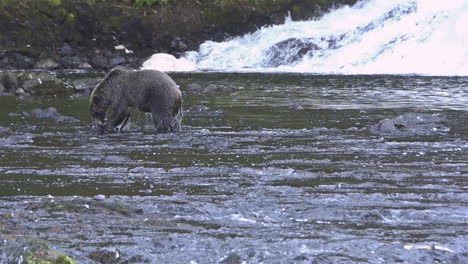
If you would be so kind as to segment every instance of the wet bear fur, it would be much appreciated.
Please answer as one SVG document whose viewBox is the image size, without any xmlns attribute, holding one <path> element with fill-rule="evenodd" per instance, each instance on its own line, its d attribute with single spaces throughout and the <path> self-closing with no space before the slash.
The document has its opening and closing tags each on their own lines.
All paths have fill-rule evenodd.
<svg viewBox="0 0 468 264">
<path fill-rule="evenodd" d="M 90 110 L 93 122 L 93 127 L 97 128 L 103 132 L 111 130 L 121 131 L 128 121 L 130 117 L 130 108 L 135 108 L 143 112 L 148 112 L 152 114 L 153 122 L 158 132 L 170 132 L 179 131 L 181 127 L 182 115 L 182 94 L 176 83 L 165 73 L 154 70 L 144 70 L 136 71 L 121 69 L 112 69 L 105 77 L 94 89 L 91 95 L 90 102 Z M 109 109 L 114 110 L 111 117 L 106 123 L 106 116 Z"/>
</svg>

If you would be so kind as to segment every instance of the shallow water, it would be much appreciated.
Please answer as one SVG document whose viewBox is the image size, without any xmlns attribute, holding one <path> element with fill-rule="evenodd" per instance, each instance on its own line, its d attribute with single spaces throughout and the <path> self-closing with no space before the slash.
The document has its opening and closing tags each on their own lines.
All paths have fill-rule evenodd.
<svg viewBox="0 0 468 264">
<path fill-rule="evenodd" d="M 243 263 L 468 263 L 468 131 L 468 77 L 372 76 L 331 76 L 283 74 L 198 73 L 172 75 L 183 90 L 189 83 L 214 84 L 233 91 L 207 94 L 184 94 L 185 110 L 199 104 L 208 107 L 208 111 L 186 111 L 182 133 L 154 134 L 147 116 L 135 112 L 129 131 L 124 133 L 99 135 L 89 129 L 88 97 L 18 99 L 14 97 L 0 97 L 0 126 L 9 127 L 12 132 L 0 135 L 0 228 L 2 236 L 44 239 L 53 247 L 71 256 L 80 263 L 95 263 L 99 250 L 107 252 L 114 258 L 110 263 Z M 432 136 L 384 137 L 369 133 L 369 126 L 381 120 L 411 112 L 435 114 L 445 118 L 449 132 Z M 8 115 L 54 105 L 61 114 L 81 119 L 79 123 L 65 123 Z M 9 239 L 0 242 L 0 259 L 11 252 Z"/>
</svg>

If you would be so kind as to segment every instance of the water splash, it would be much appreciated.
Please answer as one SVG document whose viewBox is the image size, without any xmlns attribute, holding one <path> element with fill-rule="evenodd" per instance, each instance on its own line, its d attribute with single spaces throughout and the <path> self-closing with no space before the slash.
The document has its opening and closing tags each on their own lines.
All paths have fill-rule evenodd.
<svg viewBox="0 0 468 264">
<path fill-rule="evenodd" d="M 297 21 L 286 20 L 285 24 L 261 28 L 256 32 L 221 43 L 208 41 L 201 45 L 199 52 L 186 55 L 196 62 L 198 69 L 206 70 L 227 71 L 293 72 L 353 74 L 410 74 L 433 75 L 468 75 L 468 28 L 465 23 L 468 19 L 468 2 L 464 0 L 453 0 L 442 3 L 436 0 L 399 0 L 395 1 L 373 0 L 364 0 L 351 7 L 342 7 L 327 14 L 317 20 Z"/>
</svg>

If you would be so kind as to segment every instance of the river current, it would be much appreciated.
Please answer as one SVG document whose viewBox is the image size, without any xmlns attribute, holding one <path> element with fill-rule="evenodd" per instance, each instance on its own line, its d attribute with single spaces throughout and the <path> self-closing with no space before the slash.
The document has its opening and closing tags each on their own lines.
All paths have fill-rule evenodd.
<svg viewBox="0 0 468 264">
<path fill-rule="evenodd" d="M 18 263 L 22 248 L 16 248 L 19 239 L 40 239 L 81 263 L 449 263 L 468 263 L 468 131 L 468 77 L 377 76 L 229 73 L 171 74 L 183 91 L 185 114 L 181 133 L 155 134 L 147 116 L 135 112 L 128 131 L 101 135 L 91 131 L 87 96 L 28 98 L 0 97 L 0 125 L 11 130 L 0 135 L 0 231 L 4 239 L 0 243 L 0 263 Z M 370 134 L 368 126 L 405 113 L 427 113 L 442 117 L 449 131 L 434 135 L 395 137 Z M 60 114 L 80 119 L 77 124 L 13 115 L 55 105 Z M 187 93 L 186 88 L 189 83 L 216 84 L 220 91 L 208 93 Z M 80 74 L 65 74 L 65 78 L 79 78 Z"/>
</svg>

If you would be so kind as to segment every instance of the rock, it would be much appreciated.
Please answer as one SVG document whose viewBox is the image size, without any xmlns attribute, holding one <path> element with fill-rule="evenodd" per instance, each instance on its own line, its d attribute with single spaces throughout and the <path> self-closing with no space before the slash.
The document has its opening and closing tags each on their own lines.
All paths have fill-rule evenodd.
<svg viewBox="0 0 468 264">
<path fill-rule="evenodd" d="M 292 105 L 294 106 L 290 106 L 289 109 L 297 111 L 303 111 L 304 109 L 305 108 L 301 105 Z"/>
<path fill-rule="evenodd" d="M 75 118 L 61 115 L 58 113 L 57 109 L 53 107 L 50 107 L 44 110 L 37 108 L 28 113 L 29 112 L 23 112 L 22 115 L 26 117 L 45 118 L 51 119 L 57 122 L 79 122 L 79 120 Z"/>
<path fill-rule="evenodd" d="M 22 96 L 26 95 L 29 96 L 30 94 L 26 92 L 23 88 L 17 88 L 15 91 L 15 95 Z"/>
<path fill-rule="evenodd" d="M 75 51 L 72 47 L 67 44 L 64 45 L 64 46 L 58 49 L 58 54 L 62 56 L 71 56 L 75 55 L 76 52 Z"/>
<path fill-rule="evenodd" d="M 19 238 L 12 236 L 3 238 L 5 243 L 8 243 L 8 247 L 4 248 L 4 254 L 2 255 L 4 263 L 24 263 L 37 264 L 41 263 L 58 264 L 74 264 L 78 263 L 69 256 L 61 252 L 54 249 L 47 244 L 43 241 L 38 239 L 28 238 Z"/>
<path fill-rule="evenodd" d="M 188 48 L 187 44 L 179 37 L 175 37 L 170 43 L 170 48 L 176 51 L 177 52 L 183 52 L 187 50 Z"/>
<path fill-rule="evenodd" d="M 80 69 L 92 69 L 92 67 L 89 63 L 85 62 L 81 63 L 80 63 L 78 67 Z"/>
<path fill-rule="evenodd" d="M 217 117 L 221 117 L 224 115 L 224 111 L 222 110 L 208 110 L 210 109 L 206 106 L 202 105 L 194 105 L 189 108 L 189 109 L 185 111 L 185 114 L 189 116 L 202 116 Z"/>
<path fill-rule="evenodd" d="M 76 56 L 66 56 L 61 58 L 61 64 L 63 68 L 72 69 L 80 68 L 78 67 L 83 63 L 81 59 Z"/>
<path fill-rule="evenodd" d="M 25 69 L 30 68 L 35 64 L 35 60 L 29 57 L 22 55 L 18 53 L 14 53 L 15 59 L 15 63 L 16 67 Z"/>
<path fill-rule="evenodd" d="M 60 67 L 60 65 L 52 59 L 48 58 L 38 61 L 34 66 L 34 68 L 39 69 L 43 69 L 47 70 L 56 69 Z"/>
<path fill-rule="evenodd" d="M 187 86 L 186 91 L 192 93 L 198 93 L 202 91 L 202 86 L 197 83 L 192 83 L 188 85 Z"/>
<path fill-rule="evenodd" d="M 0 126 L 0 134 L 6 133 L 10 132 L 11 129 L 7 127 Z"/>
<path fill-rule="evenodd" d="M 235 253 L 230 253 L 229 255 L 222 259 L 219 263 L 222 264 L 240 264 L 241 262 L 241 257 Z"/>
<path fill-rule="evenodd" d="M 72 85 L 77 93 L 86 94 L 90 94 L 96 85 L 99 83 L 100 79 L 98 78 L 85 78 L 81 79 L 73 80 Z"/>
<path fill-rule="evenodd" d="M 93 68 L 98 69 L 107 69 L 109 68 L 109 64 L 108 60 L 105 56 L 101 55 L 96 55 L 91 59 L 90 64 Z"/>
<path fill-rule="evenodd" d="M 291 38 L 286 40 L 279 42 L 275 44 L 267 50 L 267 55 L 265 60 L 263 61 L 262 66 L 267 67 L 277 67 L 283 65 L 290 65 L 302 60 L 304 56 L 311 56 L 313 51 L 321 49 L 317 45 L 312 42 L 313 40 L 312 38 L 304 39 L 295 38 Z"/>
<path fill-rule="evenodd" d="M 370 132 L 374 134 L 382 135 L 395 136 L 403 136 L 426 135 L 435 135 L 443 133 L 449 131 L 450 129 L 442 124 L 441 123 L 445 120 L 440 117 L 433 115 L 427 114 L 413 113 L 409 113 L 397 117 L 381 120 L 378 124 L 370 126 Z"/>
<path fill-rule="evenodd" d="M 202 105 L 194 105 L 192 106 L 186 111 L 191 112 L 201 112 L 209 110 L 210 109 L 206 106 Z"/>
<path fill-rule="evenodd" d="M 221 90 L 219 89 L 218 88 L 215 84 L 214 84 L 210 84 L 204 89 L 208 92 L 216 92 Z"/>
<path fill-rule="evenodd" d="M 215 84 L 209 84 L 208 86 L 204 87 L 196 83 L 192 83 L 188 85 L 187 86 L 185 90 L 185 91 L 189 93 L 205 93 L 224 92 L 232 92 L 233 90 L 232 88 L 228 87 L 220 87 Z"/>
<path fill-rule="evenodd" d="M 35 109 L 30 112 L 31 116 L 39 118 L 48 118 L 59 115 L 59 114 L 56 108 L 52 107 L 49 107 L 48 109 L 42 110 L 38 108 Z"/>
<path fill-rule="evenodd" d="M 173 56 L 169 54 L 162 53 L 158 53 L 152 55 L 149 59 L 144 62 L 141 69 L 152 69 L 162 71 L 171 71 L 175 72 L 180 71 L 196 71 L 196 64 L 184 58 L 177 59 Z"/>
<path fill-rule="evenodd" d="M 24 91 L 28 91 L 32 90 L 33 87 L 41 84 L 41 81 L 37 79 L 33 79 L 31 80 L 27 80 L 23 81 L 22 85 L 22 89 L 26 90 Z"/>
<path fill-rule="evenodd" d="M 4 89 L 3 92 L 10 92 L 17 91 L 15 90 L 19 87 L 18 82 L 17 73 L 9 72 L 0 72 L 0 85 L 2 85 Z"/>
<path fill-rule="evenodd" d="M 111 67 L 113 67 L 126 63 L 127 61 L 124 57 L 117 55 L 112 56 L 109 60 L 109 63 Z"/>
<path fill-rule="evenodd" d="M 69 92 L 65 85 L 62 81 L 51 74 L 46 72 L 26 72 L 18 74 L 18 80 L 21 87 L 28 93 L 32 95 L 40 96 L 49 95 L 56 95 L 65 94 Z"/>
</svg>

